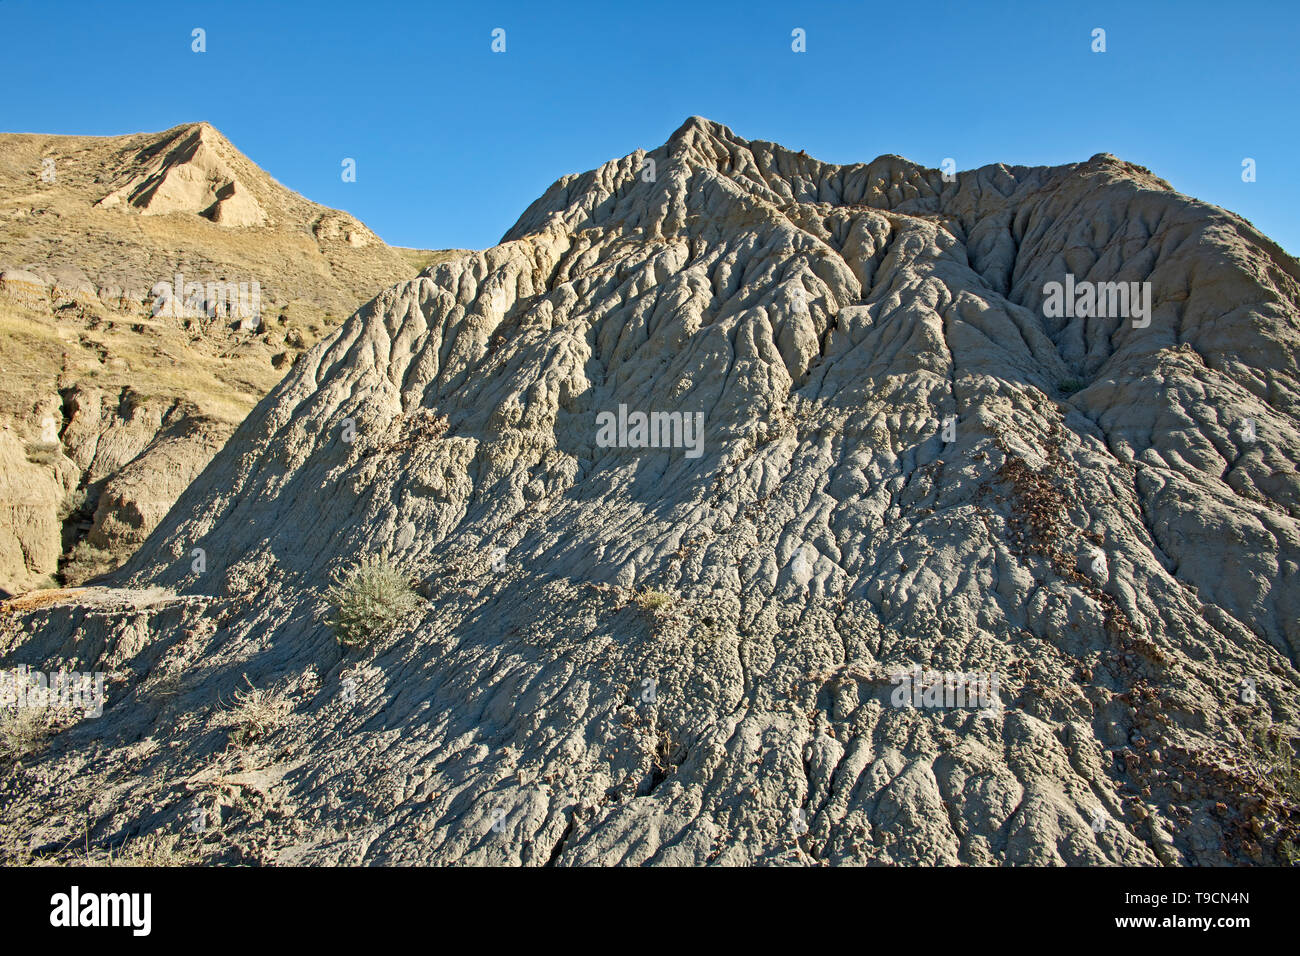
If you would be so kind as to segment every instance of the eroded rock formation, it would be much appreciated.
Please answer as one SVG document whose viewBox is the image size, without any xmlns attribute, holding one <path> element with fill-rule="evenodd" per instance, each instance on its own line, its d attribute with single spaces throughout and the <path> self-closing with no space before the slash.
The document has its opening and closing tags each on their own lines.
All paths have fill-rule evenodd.
<svg viewBox="0 0 1300 956">
<path fill-rule="evenodd" d="M 63 730 L 40 760 L 14 766 L 0 791 L 10 858 L 54 845 L 86 824 L 98 846 L 182 825 L 195 804 L 219 821 L 199 842 L 209 858 L 289 862 L 1207 864 L 1288 860 L 1297 826 L 1292 753 L 1300 634 L 1299 430 L 1300 266 L 1237 216 L 1180 195 L 1147 171 L 1106 155 L 1058 168 L 992 166 L 944 177 L 896 156 L 839 167 L 692 118 L 665 145 L 556 182 L 494 248 L 435 266 L 382 294 L 306 355 L 247 419 L 109 587 L 11 609 L 4 664 L 70 660 L 115 672 L 104 717 Z M 383 550 L 410 571 L 428 600 L 423 615 L 360 651 L 342 651 L 325 621 L 329 576 Z M 619 409 L 704 415 L 704 452 L 598 445 L 596 416 Z M 1048 318 L 1043 289 L 1069 275 L 1079 282 L 1150 282 L 1151 314 Z M 997 675 L 998 706 L 899 705 L 899 673 Z M 281 695 L 285 722 L 253 746 L 228 746 L 218 698 L 250 684 Z"/>
</svg>

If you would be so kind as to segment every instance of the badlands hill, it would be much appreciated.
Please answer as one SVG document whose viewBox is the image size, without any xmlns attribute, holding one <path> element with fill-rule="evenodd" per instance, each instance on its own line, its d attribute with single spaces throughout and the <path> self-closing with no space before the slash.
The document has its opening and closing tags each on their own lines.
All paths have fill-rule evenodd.
<svg viewBox="0 0 1300 956">
<path fill-rule="evenodd" d="M 10 594 L 56 582 L 74 583 L 117 564 L 138 545 L 257 401 L 281 378 L 295 358 L 381 289 L 414 274 L 437 255 L 388 247 L 350 215 L 311 203 L 275 182 L 205 122 L 157 133 L 105 138 L 0 133 L 0 591 Z M 255 321 L 208 293 L 208 283 L 228 282 L 260 290 L 260 321 Z M 177 292 L 178 309 L 155 309 L 157 283 L 175 284 L 178 273 L 184 284 L 204 284 L 192 303 Z"/>
<path fill-rule="evenodd" d="M 1106 154 L 1056 169 L 994 165 L 945 177 L 894 155 L 838 167 L 693 117 L 662 146 L 556 182 L 494 248 L 441 263 L 385 291 L 304 356 L 255 409 L 108 586 L 38 595 L 9 606 L 0 664 L 110 672 L 103 716 L 58 726 L 8 761 L 0 787 L 5 860 L 96 858 L 147 841 L 194 860 L 287 863 L 742 864 L 746 863 L 1237 864 L 1292 860 L 1297 832 L 1297 650 L 1300 645 L 1300 265 L 1239 217 L 1178 194 L 1148 171 Z M 328 622 L 331 577 L 384 552 L 418 581 L 422 610 L 360 648 L 341 648 Z M 1059 300 L 1062 287 L 1137 282 L 1127 313 Z M 677 447 L 641 447 L 636 412 L 681 413 Z M 998 682 L 975 706 L 941 690 L 958 674 Z M 702 420 L 702 446 L 684 433 Z"/>
</svg>

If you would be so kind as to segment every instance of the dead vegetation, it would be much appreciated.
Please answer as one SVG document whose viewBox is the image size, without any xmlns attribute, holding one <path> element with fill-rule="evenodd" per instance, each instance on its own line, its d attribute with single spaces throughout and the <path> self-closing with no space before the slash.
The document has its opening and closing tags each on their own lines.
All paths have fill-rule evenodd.
<svg viewBox="0 0 1300 956">
<path fill-rule="evenodd" d="M 232 727 L 229 733 L 229 740 L 236 747 L 246 747 L 263 739 L 286 724 L 293 707 L 292 702 L 284 689 L 276 686 L 255 689 L 245 674 L 246 690 L 236 690 L 233 695 L 233 703 L 226 709 L 227 721 Z"/>
<path fill-rule="evenodd" d="M 50 728 L 42 709 L 18 706 L 0 709 L 0 759 L 17 760 L 39 753 L 49 736 Z"/>
<path fill-rule="evenodd" d="M 128 840 L 116 851 L 109 851 L 103 859 L 93 858 L 88 855 L 84 862 L 90 865 L 105 865 L 113 867 L 177 867 L 198 865 L 202 860 L 195 839 L 176 834 L 154 833 Z"/>
</svg>

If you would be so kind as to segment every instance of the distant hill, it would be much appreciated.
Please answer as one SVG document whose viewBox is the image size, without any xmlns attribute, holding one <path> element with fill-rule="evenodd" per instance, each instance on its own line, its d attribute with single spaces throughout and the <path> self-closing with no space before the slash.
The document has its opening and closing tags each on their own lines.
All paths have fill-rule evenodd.
<svg viewBox="0 0 1300 956">
<path fill-rule="evenodd" d="M 310 202 L 273 180 L 205 122 L 160 132 L 107 138 L 0 133 L 0 593 L 77 580 L 111 567 L 138 545 L 253 405 L 281 378 L 296 358 L 376 292 L 451 253 L 390 248 L 353 216 Z M 174 290 L 176 307 L 159 309 L 159 282 L 175 286 L 178 277 L 197 294 Z M 258 296 L 259 322 L 238 314 L 239 289 Z"/>
</svg>

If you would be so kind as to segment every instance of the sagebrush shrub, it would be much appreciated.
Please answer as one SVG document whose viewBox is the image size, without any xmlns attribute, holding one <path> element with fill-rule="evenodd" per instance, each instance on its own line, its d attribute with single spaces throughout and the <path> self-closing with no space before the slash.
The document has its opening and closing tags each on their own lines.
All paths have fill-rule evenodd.
<svg viewBox="0 0 1300 956">
<path fill-rule="evenodd" d="M 0 758 L 16 759 L 33 754 L 40 750 L 48 733 L 48 729 L 40 709 L 25 707 L 0 709 Z"/>
<path fill-rule="evenodd" d="M 675 603 L 675 599 L 672 595 L 656 590 L 645 590 L 635 595 L 634 600 L 645 611 L 656 611 L 671 606 Z"/>
<path fill-rule="evenodd" d="M 372 555 L 365 558 L 355 567 L 343 575 L 329 591 L 327 597 L 334 610 L 334 616 L 330 623 L 341 644 L 348 647 L 365 645 L 378 633 L 396 628 L 422 608 L 424 601 L 413 589 L 409 578 L 383 556 Z"/>
</svg>

